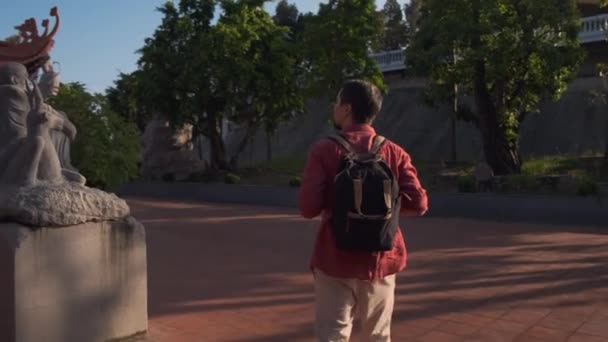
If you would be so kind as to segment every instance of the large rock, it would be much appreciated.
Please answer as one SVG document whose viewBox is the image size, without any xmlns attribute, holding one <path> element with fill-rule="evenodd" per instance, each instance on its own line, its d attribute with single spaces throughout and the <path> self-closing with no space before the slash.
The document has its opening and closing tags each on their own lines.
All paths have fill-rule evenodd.
<svg viewBox="0 0 608 342">
<path fill-rule="evenodd" d="M 117 340 L 145 333 L 147 329 L 147 287 L 146 240 L 144 227 L 131 217 L 118 221 L 93 222 L 62 228 L 46 228 L 32 229 L 19 224 L 9 223 L 0 225 L 0 342 L 101 342 Z"/>
<path fill-rule="evenodd" d="M 115 195 L 74 183 L 65 182 L 56 184 L 40 183 L 29 186 L 17 187 L 1 186 L 0 191 L 0 220 L 7 222 L 14 222 L 33 227 L 57 227 L 70 226 L 92 221 L 117 220 L 125 218 L 130 214 L 130 210 L 126 202 Z"/>
</svg>

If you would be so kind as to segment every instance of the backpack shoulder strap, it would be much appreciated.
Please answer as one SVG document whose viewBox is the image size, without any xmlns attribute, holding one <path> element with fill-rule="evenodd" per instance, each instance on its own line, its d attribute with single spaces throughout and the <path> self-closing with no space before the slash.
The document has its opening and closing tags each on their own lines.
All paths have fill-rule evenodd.
<svg viewBox="0 0 608 342">
<path fill-rule="evenodd" d="M 387 141 L 388 140 L 384 137 L 380 135 L 376 135 L 374 138 L 372 147 L 370 151 L 370 153 L 374 155 L 378 154 L 378 153 L 380 149 Z"/>
<path fill-rule="evenodd" d="M 329 139 L 334 141 L 344 148 L 348 155 L 356 155 L 356 153 L 349 142 L 341 135 L 337 134 L 333 134 L 328 137 Z"/>
</svg>

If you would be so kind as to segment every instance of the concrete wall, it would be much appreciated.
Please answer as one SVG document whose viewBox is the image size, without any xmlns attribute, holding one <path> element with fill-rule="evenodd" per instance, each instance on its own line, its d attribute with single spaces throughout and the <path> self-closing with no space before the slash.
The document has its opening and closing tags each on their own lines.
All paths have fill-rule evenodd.
<svg viewBox="0 0 608 342">
<path fill-rule="evenodd" d="M 558 154 L 603 153 L 608 137 L 608 106 L 601 103 L 592 103 L 592 91 L 601 89 L 602 81 L 597 78 L 582 78 L 573 82 L 561 100 L 556 103 L 549 101 L 543 103 L 540 114 L 530 116 L 523 125 L 521 132 L 521 148 L 524 156 L 540 156 Z M 390 93 L 385 97 L 383 109 L 375 125 L 379 132 L 403 146 L 417 159 L 429 161 L 449 160 L 450 156 L 450 122 L 447 108 L 430 108 L 421 102 L 425 82 L 421 80 L 401 79 L 397 78 L 392 81 Z M 312 142 L 332 131 L 328 121 L 330 112 L 329 103 L 322 101 L 311 101 L 306 114 L 281 127 L 272 144 L 274 157 L 304 156 Z M 457 126 L 457 149 L 460 160 L 476 160 L 482 156 L 481 138 L 476 128 L 470 124 L 459 122 Z M 255 164 L 266 159 L 266 136 L 258 133 L 251 147 L 246 150 L 241 159 L 241 164 Z M 233 147 L 238 138 L 238 132 L 229 139 L 229 148 Z"/>
</svg>

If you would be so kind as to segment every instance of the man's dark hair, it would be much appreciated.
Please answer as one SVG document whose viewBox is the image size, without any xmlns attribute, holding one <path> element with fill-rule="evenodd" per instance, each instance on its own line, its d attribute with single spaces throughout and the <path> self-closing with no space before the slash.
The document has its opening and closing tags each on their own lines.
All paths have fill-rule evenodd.
<svg viewBox="0 0 608 342">
<path fill-rule="evenodd" d="M 369 82 L 361 80 L 350 80 L 343 84 L 340 94 L 340 104 L 350 104 L 352 109 L 354 122 L 360 124 L 366 124 L 371 123 L 380 111 L 382 106 L 383 97 L 379 89 L 373 84 Z"/>
</svg>

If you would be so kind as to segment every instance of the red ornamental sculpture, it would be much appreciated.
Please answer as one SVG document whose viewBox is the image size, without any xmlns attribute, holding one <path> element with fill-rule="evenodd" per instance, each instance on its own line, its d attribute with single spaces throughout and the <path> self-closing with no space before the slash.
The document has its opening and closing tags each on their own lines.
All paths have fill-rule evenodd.
<svg viewBox="0 0 608 342">
<path fill-rule="evenodd" d="M 19 34 L 6 41 L 0 40 L 0 64 L 11 62 L 17 62 L 25 65 L 30 73 L 33 74 L 49 59 L 49 54 L 54 44 L 54 38 L 60 26 L 60 17 L 56 6 L 50 10 L 50 16 L 55 18 L 55 25 L 49 33 L 49 19 L 43 20 L 42 25 L 44 32 L 40 35 L 37 23 L 34 18 L 27 19 L 23 24 L 15 27 Z"/>
</svg>

